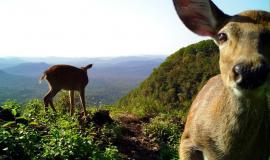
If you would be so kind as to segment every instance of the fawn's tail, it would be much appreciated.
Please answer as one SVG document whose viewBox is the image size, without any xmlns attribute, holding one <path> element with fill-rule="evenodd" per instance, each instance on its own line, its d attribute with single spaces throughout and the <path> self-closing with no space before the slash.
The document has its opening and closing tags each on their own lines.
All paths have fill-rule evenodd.
<svg viewBox="0 0 270 160">
<path fill-rule="evenodd" d="M 93 64 L 89 64 L 86 66 L 82 68 L 85 68 L 87 70 L 91 68 L 92 68 Z"/>
<path fill-rule="evenodd" d="M 92 68 L 93 64 L 89 64 L 84 67 L 81 67 L 81 70 L 82 68 L 85 72 L 86 71 L 91 68 Z"/>
<path fill-rule="evenodd" d="M 46 76 L 45 72 L 40 78 L 39 81 L 40 85 L 42 82 L 42 80 L 46 79 L 47 74 Z"/>
</svg>

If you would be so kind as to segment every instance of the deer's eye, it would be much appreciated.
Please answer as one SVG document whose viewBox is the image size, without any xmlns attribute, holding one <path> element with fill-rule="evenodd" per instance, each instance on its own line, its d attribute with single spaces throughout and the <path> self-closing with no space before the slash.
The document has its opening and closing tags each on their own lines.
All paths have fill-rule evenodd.
<svg viewBox="0 0 270 160">
<path fill-rule="evenodd" d="M 227 34 L 225 33 L 219 33 L 218 36 L 218 41 L 221 43 L 223 43 L 227 41 L 228 39 Z"/>
</svg>

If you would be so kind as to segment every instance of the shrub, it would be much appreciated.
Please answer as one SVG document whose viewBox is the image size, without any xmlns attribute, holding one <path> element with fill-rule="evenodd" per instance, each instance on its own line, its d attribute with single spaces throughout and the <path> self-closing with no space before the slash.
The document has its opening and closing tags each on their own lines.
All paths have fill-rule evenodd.
<svg viewBox="0 0 270 160">
<path fill-rule="evenodd" d="M 111 126 L 107 129 L 106 127 L 100 129 L 103 135 L 108 137 L 106 143 L 95 140 L 96 133 L 96 129 L 93 124 L 89 124 L 87 129 L 86 127 L 82 132 L 81 125 L 79 122 L 79 118 L 74 116 L 72 117 L 66 114 L 60 114 L 51 112 L 49 113 L 45 113 L 43 103 L 38 100 L 32 100 L 22 106 L 12 102 L 5 103 L 5 108 L 22 110 L 21 112 L 29 121 L 29 125 L 18 124 L 15 122 L 0 122 L 0 159 L 43 159 L 103 159 L 107 160 L 115 159 L 115 160 L 120 158 L 117 148 L 113 146 L 111 140 L 118 136 L 117 126 Z M 112 135 L 107 134 L 110 131 Z"/>
<path fill-rule="evenodd" d="M 180 125 L 181 123 L 181 119 L 172 114 L 168 113 L 170 114 L 161 114 L 151 120 L 151 123 L 145 125 L 143 131 L 145 135 L 149 137 L 160 145 L 159 156 L 160 159 L 178 159 L 178 153 L 179 139 L 183 128 L 184 127 Z"/>
<path fill-rule="evenodd" d="M 0 107 L 3 109 L 5 109 L 10 110 L 13 116 L 19 116 L 21 111 L 21 107 L 17 102 L 12 100 L 7 100 L 9 101 L 4 102 L 2 106 Z"/>
<path fill-rule="evenodd" d="M 39 132 L 29 127 L 20 124 L 13 127 L 5 128 L 1 127 L 0 130 L 0 155 L 2 155 L 2 157 L 8 157 L 14 159 L 29 159 L 29 156 L 33 158 L 40 154 L 41 150 L 40 142 L 41 136 Z"/>
</svg>

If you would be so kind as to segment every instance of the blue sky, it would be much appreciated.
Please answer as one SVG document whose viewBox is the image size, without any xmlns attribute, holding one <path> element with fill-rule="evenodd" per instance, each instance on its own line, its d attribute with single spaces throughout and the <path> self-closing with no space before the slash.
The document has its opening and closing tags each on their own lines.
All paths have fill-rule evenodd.
<svg viewBox="0 0 270 160">
<path fill-rule="evenodd" d="M 23 0 L 0 0 L 0 56 L 28 56 L 32 57 L 47 56 L 86 57 L 126 56 L 135 55 L 167 55 L 171 54 L 178 49 L 191 43 L 197 42 L 203 39 L 187 30 L 178 18 L 175 11 L 171 0 Z M 270 11 L 270 0 L 213 0 L 225 12 L 231 14 L 237 13 L 249 9 L 260 9 Z"/>
<path fill-rule="evenodd" d="M 263 10 L 270 11 L 270 0 L 213 0 L 214 3 L 221 9 L 225 12 L 232 15 L 243 11 L 243 10 L 247 10 L 258 9 Z"/>
</svg>

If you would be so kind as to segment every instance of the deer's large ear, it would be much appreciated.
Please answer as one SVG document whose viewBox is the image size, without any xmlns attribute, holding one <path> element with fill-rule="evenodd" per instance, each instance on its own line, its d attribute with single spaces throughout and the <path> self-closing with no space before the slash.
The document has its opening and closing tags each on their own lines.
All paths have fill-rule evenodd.
<svg viewBox="0 0 270 160">
<path fill-rule="evenodd" d="M 180 18 L 186 26 L 188 28 L 192 31 L 200 35 L 205 36 L 209 36 L 214 37 L 217 33 L 220 28 L 224 25 L 225 21 L 229 16 L 225 14 L 210 0 L 173 0 L 175 8 Z"/>
</svg>

